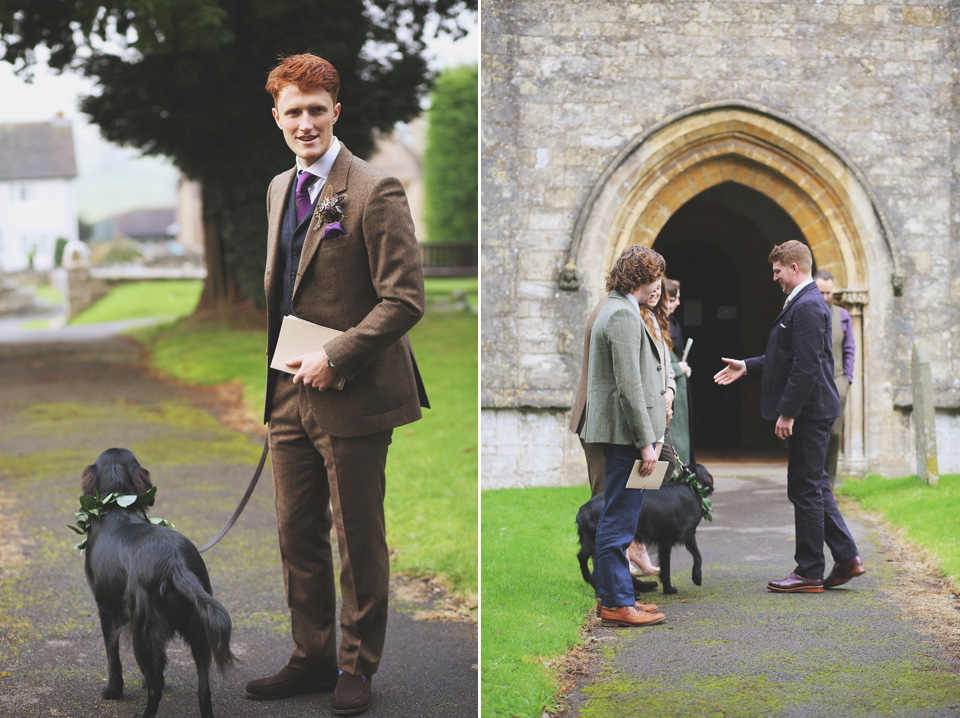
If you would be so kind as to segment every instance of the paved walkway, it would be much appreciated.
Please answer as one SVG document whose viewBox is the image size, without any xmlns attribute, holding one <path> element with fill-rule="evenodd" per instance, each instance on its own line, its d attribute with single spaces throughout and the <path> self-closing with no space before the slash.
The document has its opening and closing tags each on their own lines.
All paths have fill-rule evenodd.
<svg viewBox="0 0 960 718">
<path fill-rule="evenodd" d="M 841 587 L 818 594 L 777 594 L 764 590 L 768 579 L 781 578 L 793 569 L 794 537 L 793 510 L 786 497 L 785 465 L 707 464 L 716 478 L 714 522 L 701 522 L 697 536 L 703 559 L 703 586 L 695 587 L 690 578 L 692 559 L 683 547 L 673 552 L 675 595 L 647 594 L 667 615 L 667 623 L 642 629 L 609 629 L 593 623 L 585 676 L 568 696 L 569 716 L 612 718 L 618 716 L 723 716 L 792 718 L 802 716 L 925 717 L 960 716 L 960 663 L 933 633 L 938 627 L 916 614 L 910 601 L 934 587 L 908 582 L 899 570 L 900 557 L 887 536 L 867 519 L 845 512 L 867 569 L 865 575 Z"/>
<path fill-rule="evenodd" d="M 138 346 L 120 338 L 96 338 L 50 334 L 40 342 L 0 335 L 0 717 L 67 716 L 73 718 L 130 716 L 145 707 L 141 678 L 128 645 L 121 653 L 127 690 L 124 701 L 103 701 L 99 695 L 106 682 L 105 658 L 95 606 L 84 578 L 82 557 L 72 548 L 78 538 L 65 527 L 74 521 L 81 471 L 107 447 L 129 447 L 151 472 L 159 493 L 153 515 L 169 519 L 199 546 L 214 535 L 231 513 L 246 486 L 262 447 L 262 438 L 225 428 L 217 418 L 218 404 L 211 394 L 152 378 L 140 368 Z M 240 659 L 238 667 L 213 679 L 214 709 L 219 718 L 281 715 L 292 718 L 329 714 L 329 695 L 304 696 L 280 702 L 250 702 L 240 698 L 245 681 L 276 671 L 290 652 L 289 628 L 278 553 L 269 466 L 245 513 L 224 540 L 204 555 L 216 594 L 233 616 L 233 649 Z M 428 597 L 408 591 L 417 581 L 395 581 L 384 660 L 375 680 L 371 716 L 475 716 L 477 711 L 477 643 L 475 626 L 463 623 L 418 620 L 420 612 L 434 608 Z M 188 650 L 176 641 L 170 645 L 166 692 L 160 707 L 160 717 L 197 716 L 196 673 Z"/>
</svg>

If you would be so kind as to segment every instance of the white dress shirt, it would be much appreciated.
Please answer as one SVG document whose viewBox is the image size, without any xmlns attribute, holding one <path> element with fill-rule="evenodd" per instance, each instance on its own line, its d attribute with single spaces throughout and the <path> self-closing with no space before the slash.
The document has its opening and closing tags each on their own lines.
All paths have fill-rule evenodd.
<svg viewBox="0 0 960 718">
<path fill-rule="evenodd" d="M 310 198 L 311 204 L 315 202 L 317 197 L 321 191 L 332 168 L 332 166 L 342 146 L 334 135 L 330 146 L 326 152 L 317 160 L 313 164 L 306 168 L 302 167 L 299 156 L 296 160 L 296 167 L 298 171 L 308 172 L 318 177 L 320 181 L 313 182 L 308 188 L 308 193 Z"/>
</svg>

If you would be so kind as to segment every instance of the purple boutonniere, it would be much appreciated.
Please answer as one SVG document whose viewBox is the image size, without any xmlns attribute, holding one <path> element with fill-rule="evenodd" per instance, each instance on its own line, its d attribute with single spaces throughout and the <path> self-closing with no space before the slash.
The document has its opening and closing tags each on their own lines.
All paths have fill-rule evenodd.
<svg viewBox="0 0 960 718">
<path fill-rule="evenodd" d="M 340 223 L 344 217 L 343 205 L 347 197 L 346 193 L 341 195 L 324 197 L 318 204 L 314 216 L 316 223 L 314 229 L 319 230 L 322 225 L 326 225 L 322 239 L 327 238 L 332 232 L 339 232 L 336 236 L 344 234 Z"/>
</svg>

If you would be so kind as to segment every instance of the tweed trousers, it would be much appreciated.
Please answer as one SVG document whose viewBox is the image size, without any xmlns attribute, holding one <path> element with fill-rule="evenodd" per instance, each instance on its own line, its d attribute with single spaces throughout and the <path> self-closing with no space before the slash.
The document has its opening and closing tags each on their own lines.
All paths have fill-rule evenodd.
<svg viewBox="0 0 960 718">
<path fill-rule="evenodd" d="M 352 438 L 337 438 L 325 433 L 312 416 L 303 393 L 317 389 L 293 384 L 292 375 L 284 374 L 278 379 L 273 399 L 269 432 L 280 549 L 294 644 L 288 667 L 302 670 L 321 671 L 336 667 L 351 674 L 373 675 L 379 667 L 386 631 L 389 578 L 389 561 L 384 519 L 385 465 L 393 430 Z M 340 650 L 336 652 L 336 592 L 330 529 L 335 529 L 340 559 L 340 584 L 342 599 L 340 621 L 342 636 Z"/>
</svg>

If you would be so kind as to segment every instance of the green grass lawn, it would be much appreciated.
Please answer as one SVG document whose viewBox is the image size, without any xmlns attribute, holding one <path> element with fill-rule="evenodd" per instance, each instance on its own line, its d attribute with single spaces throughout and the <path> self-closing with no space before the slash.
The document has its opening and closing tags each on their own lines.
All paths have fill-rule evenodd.
<svg viewBox="0 0 960 718">
<path fill-rule="evenodd" d="M 75 325 L 144 318 L 178 318 L 192 313 L 196 307 L 204 284 L 198 280 L 152 280 L 121 284 L 112 289 L 108 294 L 70 319 L 69 324 Z"/>
<path fill-rule="evenodd" d="M 583 581 L 576 563 L 578 544 L 574 520 L 579 506 L 590 497 L 589 486 L 576 487 L 487 490 L 482 492 L 482 549 L 483 561 L 482 616 L 481 712 L 484 717 L 539 718 L 545 708 L 551 708 L 557 688 L 556 671 L 548 664 L 580 642 L 581 629 L 594 602 L 593 590 Z"/>
<path fill-rule="evenodd" d="M 853 497 L 863 509 L 881 514 L 890 524 L 903 529 L 908 540 L 928 551 L 948 578 L 954 583 L 960 585 L 960 475 L 942 475 L 937 486 L 930 486 L 915 476 L 893 479 L 870 475 L 862 479 L 846 479 L 838 490 L 839 495 Z"/>
<path fill-rule="evenodd" d="M 427 303 L 441 303 L 451 301 L 456 293 L 462 293 L 469 304 L 473 307 L 478 307 L 479 287 L 479 282 L 477 278 L 445 278 L 436 277 L 425 280 L 425 291 Z"/>
</svg>

